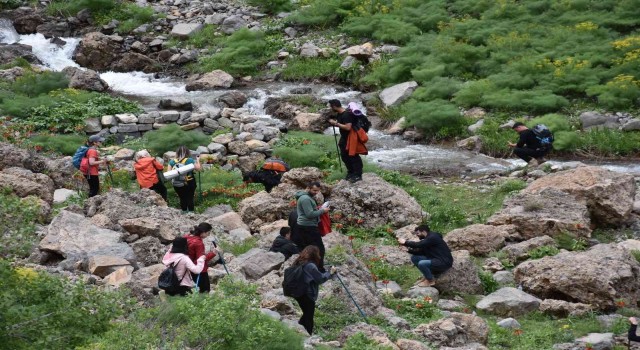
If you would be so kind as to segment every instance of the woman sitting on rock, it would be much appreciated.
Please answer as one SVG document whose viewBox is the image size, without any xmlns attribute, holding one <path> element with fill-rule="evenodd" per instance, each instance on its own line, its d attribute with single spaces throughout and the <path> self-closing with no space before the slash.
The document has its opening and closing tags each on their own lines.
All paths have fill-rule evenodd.
<svg viewBox="0 0 640 350">
<path fill-rule="evenodd" d="M 179 237 L 174 240 L 169 252 L 167 252 L 163 258 L 162 263 L 167 267 L 174 265 L 176 275 L 181 284 L 178 292 L 168 293 L 170 295 L 178 295 L 185 296 L 191 292 L 191 290 L 195 285 L 191 275 L 191 273 L 198 274 L 202 272 L 205 262 L 205 256 L 201 255 L 197 260 L 197 264 L 194 264 L 188 255 L 188 248 L 187 239 L 183 237 Z"/>
<path fill-rule="evenodd" d="M 180 200 L 180 205 L 183 212 L 194 212 L 195 208 L 195 201 L 196 181 L 194 175 L 194 171 L 191 171 L 172 179 L 172 183 L 177 194 Z M 200 171 L 201 167 L 198 156 L 195 160 L 191 157 L 191 152 L 187 147 L 183 145 L 176 150 L 177 158 L 170 160 L 168 170 L 169 172 L 174 168 L 181 168 L 189 165 L 193 165 L 195 171 Z"/>
<path fill-rule="evenodd" d="M 640 336 L 638 336 L 636 332 L 638 323 L 638 320 L 634 317 L 630 317 L 629 319 L 630 325 L 631 323 L 630 328 L 628 332 L 628 340 L 631 341 L 640 342 Z"/>
<path fill-rule="evenodd" d="M 141 150 L 135 154 L 134 161 L 134 167 L 137 180 L 141 188 L 147 188 L 152 190 L 159 194 L 166 202 L 167 198 L 167 190 L 163 182 L 159 180 L 157 172 L 164 169 L 163 165 L 158 162 L 155 158 L 151 156 L 147 150 Z"/>
</svg>

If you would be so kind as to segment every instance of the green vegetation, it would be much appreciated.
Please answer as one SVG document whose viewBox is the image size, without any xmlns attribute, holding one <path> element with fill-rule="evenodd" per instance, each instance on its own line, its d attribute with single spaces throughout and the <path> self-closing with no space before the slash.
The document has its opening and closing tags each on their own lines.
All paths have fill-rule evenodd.
<svg viewBox="0 0 640 350">
<path fill-rule="evenodd" d="M 382 345 L 369 338 L 363 333 L 357 333 L 349 338 L 346 342 L 343 348 L 345 350 L 359 350 L 363 349 L 372 350 L 391 350 L 391 347 Z"/>
<path fill-rule="evenodd" d="M 285 161 L 293 168 L 304 167 L 311 166 L 326 170 L 335 169 L 339 167 L 335 144 L 335 140 L 331 137 L 325 135 L 308 132 L 291 132 L 281 139 L 275 146 L 274 151 L 274 155 L 280 157 Z"/>
<path fill-rule="evenodd" d="M 321 109 L 326 108 L 326 103 L 319 99 L 311 95 L 291 95 L 283 97 L 282 96 L 282 100 L 305 108 L 307 112 L 316 113 L 320 111 Z"/>
<path fill-rule="evenodd" d="M 340 58 L 336 57 L 332 57 L 330 58 L 294 58 L 287 61 L 287 65 L 281 72 L 281 79 L 289 81 L 301 81 L 318 79 L 325 80 L 333 80 L 340 66 L 341 62 Z"/>
<path fill-rule="evenodd" d="M 269 14 L 276 14 L 280 12 L 286 12 L 292 10 L 292 5 L 290 0 L 248 0 L 248 3 L 253 6 L 257 6 L 263 11 Z"/>
<path fill-rule="evenodd" d="M 334 296 L 330 296 L 332 297 L 320 298 L 317 300 L 314 322 L 314 332 L 320 336 L 326 341 L 335 340 L 344 327 L 350 324 L 353 324 L 362 321 L 361 316 L 355 312 L 351 312 L 346 304 L 340 299 Z"/>
<path fill-rule="evenodd" d="M 146 146 L 151 153 L 157 156 L 161 156 L 168 151 L 174 151 L 179 147 L 183 145 L 187 146 L 190 149 L 194 149 L 202 145 L 207 145 L 210 141 L 210 137 L 199 131 L 188 131 L 182 130 L 180 126 L 176 124 L 170 124 L 160 129 L 145 133 L 144 137 Z"/>
<path fill-rule="evenodd" d="M 47 12 L 51 15 L 60 15 L 65 17 L 74 16 L 82 10 L 87 9 L 97 24 L 102 25 L 106 24 L 115 19 L 120 22 L 117 29 L 118 33 L 125 34 L 130 32 L 143 24 L 152 22 L 154 19 L 154 12 L 152 8 L 147 6 L 143 7 L 137 5 L 131 2 L 119 0 L 54 0 L 47 6 Z"/>
<path fill-rule="evenodd" d="M 636 260 L 637 261 L 640 263 L 640 251 L 636 250 L 634 250 L 631 252 L 633 256 Z"/>
<path fill-rule="evenodd" d="M 221 245 L 224 251 L 232 253 L 236 257 L 245 253 L 255 247 L 258 240 L 256 236 L 239 243 L 232 244 L 225 241 L 220 242 Z"/>
<path fill-rule="evenodd" d="M 37 223 L 43 223 L 45 219 L 40 217 L 40 205 L 37 198 L 30 196 L 22 199 L 12 193 L 10 189 L 0 188 L 0 219 L 3 223 L 0 233 L 2 233 L 3 243 L 0 249 L 0 256 L 7 258 L 23 258 L 29 255 L 34 245 L 38 242 L 38 238 L 35 232 Z"/>
<path fill-rule="evenodd" d="M 0 0 L 0 10 L 10 9 L 14 9 L 20 6 L 21 6 L 23 1 L 19 0 Z"/>
<path fill-rule="evenodd" d="M 571 251 L 583 251 L 587 249 L 588 245 L 586 238 L 577 238 L 572 235 L 568 233 L 562 233 L 554 237 L 558 247 L 564 249 Z"/>
<path fill-rule="evenodd" d="M 366 260 L 367 265 L 375 280 L 384 282 L 385 281 L 395 281 L 405 290 L 407 290 L 414 285 L 417 279 L 422 276 L 419 270 L 412 265 L 398 266 L 393 266 L 380 257 L 374 257 Z"/>
<path fill-rule="evenodd" d="M 485 271 L 483 270 L 479 272 L 479 274 L 480 280 L 482 284 L 485 295 L 488 294 L 492 293 L 499 289 L 500 287 L 499 283 L 494 279 L 493 274 L 489 271 Z"/>
<path fill-rule="evenodd" d="M 38 149 L 54 152 L 64 155 L 74 155 L 78 147 L 86 142 L 87 137 L 82 135 L 72 134 L 60 135 L 44 134 L 40 134 L 29 139 L 29 142 L 34 145 Z"/>
<path fill-rule="evenodd" d="M 385 306 L 395 311 L 401 317 L 407 320 L 414 327 L 424 323 L 428 323 L 442 317 L 442 315 L 439 310 L 435 305 L 435 302 L 429 297 L 425 297 L 421 300 L 407 299 L 397 299 L 390 297 L 385 297 Z"/>
</svg>

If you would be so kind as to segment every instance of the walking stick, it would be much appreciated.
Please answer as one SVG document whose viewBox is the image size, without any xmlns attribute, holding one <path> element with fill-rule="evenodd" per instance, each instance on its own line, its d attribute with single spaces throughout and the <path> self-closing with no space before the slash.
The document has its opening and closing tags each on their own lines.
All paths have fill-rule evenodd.
<svg viewBox="0 0 640 350">
<path fill-rule="evenodd" d="M 222 264 L 228 276 L 230 274 L 226 265 L 226 263 L 224 259 L 223 252 L 219 251 L 218 250 L 218 254 L 220 255 L 220 261 Z M 212 240 L 214 247 L 217 248 L 218 246 L 215 239 L 213 240 Z"/>
<path fill-rule="evenodd" d="M 200 274 L 198 274 L 196 282 L 196 286 L 195 287 L 196 293 L 199 293 L 199 284 Z M 188 274 L 188 271 L 187 272 Z"/>
<path fill-rule="evenodd" d="M 342 280 L 339 274 L 336 272 L 335 276 L 336 276 L 347 294 L 350 298 L 367 324 L 369 323 L 369 322 L 365 314 L 356 301 Z"/>
<path fill-rule="evenodd" d="M 108 162 L 106 163 L 107 167 L 107 172 L 111 182 L 111 186 L 113 187 L 115 186 L 111 170 L 110 163 Z"/>
<path fill-rule="evenodd" d="M 335 130 L 335 126 L 332 126 L 332 128 L 334 135 L 335 145 L 336 145 L 338 161 L 341 173 L 343 171 L 342 167 L 342 163 L 340 155 L 341 153 L 338 145 L 337 134 Z"/>
</svg>

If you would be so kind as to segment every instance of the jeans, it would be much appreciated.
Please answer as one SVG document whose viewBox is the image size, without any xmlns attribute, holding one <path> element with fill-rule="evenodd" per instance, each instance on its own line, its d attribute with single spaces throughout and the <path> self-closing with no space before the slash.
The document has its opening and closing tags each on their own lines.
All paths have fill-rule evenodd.
<svg viewBox="0 0 640 350">
<path fill-rule="evenodd" d="M 294 299 L 298 302 L 303 313 L 298 323 L 304 327 L 310 335 L 312 335 L 314 326 L 314 322 L 315 302 L 307 294 L 302 296 Z"/>
<path fill-rule="evenodd" d="M 513 153 L 523 160 L 528 163 L 532 158 L 542 158 L 547 152 L 543 150 L 539 150 L 527 148 L 515 148 Z"/>
<path fill-rule="evenodd" d="M 363 163 L 361 157 L 358 155 L 350 156 L 347 151 L 345 146 L 340 145 L 340 154 L 341 158 L 345 165 L 347 169 L 348 176 L 353 176 L 362 177 L 363 169 Z"/>
<path fill-rule="evenodd" d="M 194 200 L 196 188 L 196 180 L 192 180 L 187 182 L 184 186 L 180 187 L 174 187 L 175 191 L 180 199 L 180 204 L 182 211 L 186 211 L 193 212 L 195 211 L 195 207 Z"/>
<path fill-rule="evenodd" d="M 412 263 L 417 267 L 426 279 L 431 281 L 435 278 L 434 277 L 430 268 L 432 264 L 431 260 L 424 256 L 418 255 L 412 255 L 411 258 Z"/>
</svg>

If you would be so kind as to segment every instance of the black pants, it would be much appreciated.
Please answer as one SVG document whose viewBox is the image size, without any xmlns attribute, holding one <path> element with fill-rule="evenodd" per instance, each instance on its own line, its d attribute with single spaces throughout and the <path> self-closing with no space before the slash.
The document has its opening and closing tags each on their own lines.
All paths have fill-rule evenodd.
<svg viewBox="0 0 640 350">
<path fill-rule="evenodd" d="M 208 277 L 208 272 L 201 272 L 199 275 L 200 275 L 199 280 L 198 280 L 198 274 L 191 274 L 192 276 L 193 282 L 198 281 L 198 289 L 200 294 L 201 293 L 209 293 L 211 289 L 210 284 L 209 275 Z"/>
<path fill-rule="evenodd" d="M 89 186 L 89 192 L 88 197 L 92 197 L 98 195 L 100 191 L 99 180 L 99 176 L 97 175 L 86 175 L 85 178 L 87 179 Z"/>
<path fill-rule="evenodd" d="M 361 177 L 363 172 L 363 164 L 362 160 L 359 155 L 350 156 L 347 151 L 345 146 L 340 145 L 340 154 L 341 158 L 345 165 L 347 169 L 347 176 L 356 176 Z"/>
<path fill-rule="evenodd" d="M 528 163 L 532 158 L 541 158 L 545 156 L 548 152 L 544 150 L 539 150 L 528 148 L 515 148 L 513 153 L 523 160 Z"/>
<path fill-rule="evenodd" d="M 194 212 L 195 208 L 194 200 L 195 196 L 196 184 L 195 180 L 186 182 L 185 186 L 179 187 L 174 187 L 175 191 L 180 199 L 180 204 L 182 211 L 187 211 Z"/>
<path fill-rule="evenodd" d="M 167 199 L 167 189 L 162 181 L 158 181 L 158 182 L 149 188 L 157 193 L 166 201 Z"/>
<path fill-rule="evenodd" d="M 185 296 L 191 293 L 191 288 L 186 286 L 180 286 L 178 290 L 176 292 L 168 293 L 167 294 L 167 295 L 174 296 L 178 295 L 181 296 Z"/>
<path fill-rule="evenodd" d="M 313 334 L 314 322 L 315 302 L 309 296 L 305 295 L 295 299 L 298 303 L 303 313 L 298 323 L 304 327 L 311 336 Z"/>
<path fill-rule="evenodd" d="M 325 249 L 321 235 L 318 226 L 303 226 L 297 225 L 297 239 L 300 244 L 298 244 L 301 251 L 307 246 L 314 245 L 318 247 L 320 251 L 321 260 L 320 264 L 318 268 L 321 272 L 325 272 L 324 265 Z"/>
</svg>

